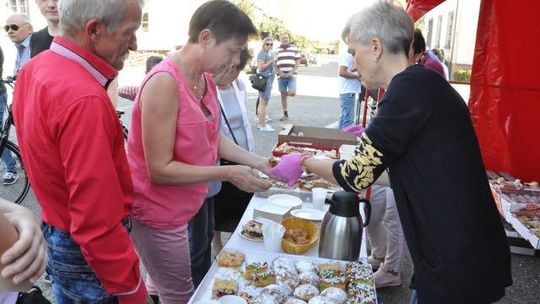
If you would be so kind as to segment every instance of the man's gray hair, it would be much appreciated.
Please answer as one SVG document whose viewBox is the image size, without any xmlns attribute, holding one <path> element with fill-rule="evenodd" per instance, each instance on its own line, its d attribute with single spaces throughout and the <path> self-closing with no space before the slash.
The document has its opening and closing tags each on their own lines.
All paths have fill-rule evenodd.
<svg viewBox="0 0 540 304">
<path fill-rule="evenodd" d="M 366 46 L 373 37 L 378 37 L 390 53 L 397 54 L 403 52 L 407 56 L 413 37 L 414 26 L 412 20 L 401 6 L 393 1 L 381 1 L 374 4 L 358 13 L 354 14 L 348 21 L 342 33 L 342 38 L 345 42 L 349 35 Z"/>
<path fill-rule="evenodd" d="M 88 21 L 93 19 L 97 19 L 105 25 L 108 32 L 112 33 L 122 21 L 124 17 L 126 2 L 129 0 L 60 0 L 59 6 L 60 22 L 60 26 L 62 34 L 71 33 L 83 28 Z M 138 0 L 142 8 L 144 4 L 144 0 Z"/>
</svg>

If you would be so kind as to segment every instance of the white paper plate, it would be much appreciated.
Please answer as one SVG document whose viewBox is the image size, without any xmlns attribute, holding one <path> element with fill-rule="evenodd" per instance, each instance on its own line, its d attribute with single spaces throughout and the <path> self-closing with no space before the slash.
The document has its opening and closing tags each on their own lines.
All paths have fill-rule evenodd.
<svg viewBox="0 0 540 304">
<path fill-rule="evenodd" d="M 272 203 L 272 204 L 289 208 L 297 208 L 301 207 L 302 203 L 301 199 L 295 196 L 286 194 L 276 194 L 274 195 L 273 195 L 268 198 L 268 202 Z"/>
<path fill-rule="evenodd" d="M 308 220 L 317 221 L 322 221 L 323 218 L 326 213 L 320 210 L 312 208 L 305 208 L 301 209 L 296 209 L 291 211 L 291 215 L 300 218 Z"/>
</svg>

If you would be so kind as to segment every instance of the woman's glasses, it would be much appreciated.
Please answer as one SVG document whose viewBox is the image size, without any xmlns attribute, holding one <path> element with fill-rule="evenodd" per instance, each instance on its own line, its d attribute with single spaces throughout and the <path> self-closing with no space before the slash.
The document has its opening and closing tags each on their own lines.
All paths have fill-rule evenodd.
<svg viewBox="0 0 540 304">
<path fill-rule="evenodd" d="M 273 44 L 271 43 L 265 43 L 266 46 L 273 46 Z"/>
</svg>

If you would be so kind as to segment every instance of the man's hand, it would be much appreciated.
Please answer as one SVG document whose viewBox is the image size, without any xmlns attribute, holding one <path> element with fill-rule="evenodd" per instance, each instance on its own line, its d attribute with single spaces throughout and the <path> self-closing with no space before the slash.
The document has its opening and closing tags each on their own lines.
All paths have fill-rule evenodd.
<svg viewBox="0 0 540 304">
<path fill-rule="evenodd" d="M 18 209 L 18 210 L 4 214 L 11 224 L 13 224 L 19 234 L 19 237 L 15 244 L 2 255 L 0 262 L 6 265 L 2 272 L 3 278 L 11 278 L 16 285 L 28 279 L 32 284 L 40 277 L 45 270 L 47 263 L 47 258 L 46 245 L 44 241 L 42 233 L 39 226 L 38 221 L 31 211 L 24 209 Z"/>
<path fill-rule="evenodd" d="M 270 183 L 261 179 L 258 174 L 255 170 L 247 166 L 239 165 L 233 166 L 228 166 L 229 172 L 227 180 L 236 186 L 240 189 L 247 192 L 260 192 L 265 191 L 271 187 Z"/>
<path fill-rule="evenodd" d="M 269 176 L 270 176 L 276 179 L 287 183 L 289 187 L 294 185 L 303 173 L 302 164 L 303 159 L 309 155 L 302 153 L 291 153 L 293 154 L 288 154 L 281 157 L 281 162 L 276 166 L 269 171 Z"/>
</svg>

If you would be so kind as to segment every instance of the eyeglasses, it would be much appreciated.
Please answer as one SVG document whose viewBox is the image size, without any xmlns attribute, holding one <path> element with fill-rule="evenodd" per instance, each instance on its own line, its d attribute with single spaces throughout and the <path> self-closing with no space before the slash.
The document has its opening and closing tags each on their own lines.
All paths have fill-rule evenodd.
<svg viewBox="0 0 540 304">
<path fill-rule="evenodd" d="M 6 25 L 5 24 L 4 29 L 7 33 L 8 32 L 10 28 L 11 29 L 14 31 L 18 31 L 22 25 L 12 24 L 8 25 Z M 28 23 L 24 23 L 23 25 L 26 24 Z"/>
<path fill-rule="evenodd" d="M 266 46 L 273 46 L 273 44 L 271 43 L 265 43 Z"/>
</svg>

